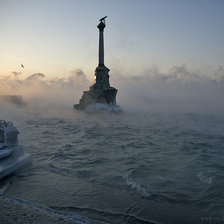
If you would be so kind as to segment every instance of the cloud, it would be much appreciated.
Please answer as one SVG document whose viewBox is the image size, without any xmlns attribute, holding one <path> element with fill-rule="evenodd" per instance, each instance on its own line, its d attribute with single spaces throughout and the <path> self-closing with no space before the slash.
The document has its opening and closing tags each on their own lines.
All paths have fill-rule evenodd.
<svg viewBox="0 0 224 224">
<path fill-rule="evenodd" d="M 36 73 L 34 74 L 33 74 L 26 78 L 26 81 L 36 80 L 40 78 L 45 78 L 45 75 L 41 73 Z"/>
<path fill-rule="evenodd" d="M 13 71 L 12 73 L 15 77 L 20 76 L 23 74 L 20 72 Z"/>
<path fill-rule="evenodd" d="M 155 68 L 149 68 L 140 74 L 129 77 L 119 74 L 113 74 L 114 86 L 118 88 L 118 102 L 124 105 L 128 108 L 137 110 L 141 108 L 147 111 L 165 111 L 182 112 L 219 113 L 224 112 L 224 106 L 222 102 L 224 102 L 224 76 L 222 68 L 219 68 L 218 74 L 216 71 L 208 76 L 199 72 L 201 71 L 191 71 L 184 65 L 172 67 L 167 73 L 163 73 Z"/>
<path fill-rule="evenodd" d="M 118 71 L 114 72 L 110 71 L 110 81 L 111 85 L 118 89 L 117 102 L 125 111 L 148 112 L 168 112 L 217 113 L 224 114 L 224 71 L 222 67 L 215 68 L 212 74 L 204 74 L 200 71 L 193 71 L 189 69 L 184 65 L 172 67 L 167 73 L 160 72 L 157 68 L 149 68 L 140 73 L 129 76 Z M 23 110 L 27 114 L 39 113 L 57 116 L 68 113 L 65 111 L 72 111 L 73 104 L 78 103 L 84 91 L 89 90 L 89 86 L 93 84 L 93 80 L 89 81 L 83 71 L 79 69 L 74 69 L 68 75 L 63 78 L 47 78 L 46 74 L 38 73 L 33 74 L 24 80 L 14 72 L 9 76 L 0 76 L 0 95 L 22 95 L 27 106 L 22 109 L 15 109 L 12 105 L 8 106 L 11 113 L 14 109 L 18 115 Z M 8 115 L 6 105 L 0 104 L 0 111 L 1 119 L 4 110 L 4 116 Z"/>
<path fill-rule="evenodd" d="M 25 79 L 20 79 L 20 77 L 14 76 L 14 73 L 8 76 L 4 76 L 0 77 L 0 83 L 1 87 L 0 91 L 0 95 L 22 95 L 26 107 L 18 110 L 31 113 L 40 113 L 45 112 L 49 114 L 60 114 L 59 111 L 72 109 L 73 104 L 77 103 L 82 94 L 83 91 L 89 88 L 90 84 L 84 73 L 81 70 L 75 69 L 65 78 L 54 78 L 48 79 L 45 74 L 40 73 L 36 73 L 31 75 Z M 9 106 L 7 103 L 0 102 L 0 115 L 2 115 L 3 111 L 7 111 L 5 107 L 12 109 L 12 105 Z M 19 108 L 14 108 L 15 111 Z"/>
</svg>

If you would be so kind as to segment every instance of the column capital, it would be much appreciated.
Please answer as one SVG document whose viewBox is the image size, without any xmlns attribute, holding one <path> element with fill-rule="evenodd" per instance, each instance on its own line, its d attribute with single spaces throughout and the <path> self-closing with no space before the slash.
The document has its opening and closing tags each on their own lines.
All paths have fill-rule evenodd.
<svg viewBox="0 0 224 224">
<path fill-rule="evenodd" d="M 101 21 L 98 25 L 97 27 L 100 31 L 104 31 L 105 26 L 106 27 L 105 23 Z"/>
</svg>

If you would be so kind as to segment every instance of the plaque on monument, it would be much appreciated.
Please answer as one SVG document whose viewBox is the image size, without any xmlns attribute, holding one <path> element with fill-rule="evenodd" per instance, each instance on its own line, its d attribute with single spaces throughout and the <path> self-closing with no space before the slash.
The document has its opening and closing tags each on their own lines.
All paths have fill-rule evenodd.
<svg viewBox="0 0 224 224">
<path fill-rule="evenodd" d="M 83 110 L 87 108 L 88 106 L 99 103 L 100 104 L 112 105 L 116 106 L 116 99 L 117 89 L 113 87 L 110 86 L 109 79 L 109 71 L 110 71 L 104 64 L 104 35 L 103 37 L 104 30 L 105 26 L 106 28 L 105 20 L 106 16 L 99 20 L 100 22 L 97 27 L 99 30 L 99 63 L 95 70 L 95 78 L 94 83 L 90 88 L 88 91 L 84 91 L 79 103 L 74 105 L 74 109 Z"/>
</svg>

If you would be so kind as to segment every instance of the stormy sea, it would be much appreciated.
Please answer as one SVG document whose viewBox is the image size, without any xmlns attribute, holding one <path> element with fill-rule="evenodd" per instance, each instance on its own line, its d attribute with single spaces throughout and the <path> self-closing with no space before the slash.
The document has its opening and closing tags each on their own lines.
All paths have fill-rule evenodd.
<svg viewBox="0 0 224 224">
<path fill-rule="evenodd" d="M 62 217 L 65 221 L 77 223 L 131 223 L 135 224 L 148 223 L 182 224 L 199 223 L 218 223 L 223 222 L 224 206 L 224 116 L 207 114 L 176 112 L 134 112 L 124 111 L 120 113 L 81 113 L 70 111 L 68 116 L 60 114 L 52 116 L 42 116 L 37 113 L 31 116 L 24 117 L 15 123 L 20 132 L 19 141 L 33 157 L 32 165 L 4 179 L 0 186 L 4 189 L 4 197 L 18 204 L 32 208 L 44 213 L 49 213 L 56 217 Z"/>
</svg>

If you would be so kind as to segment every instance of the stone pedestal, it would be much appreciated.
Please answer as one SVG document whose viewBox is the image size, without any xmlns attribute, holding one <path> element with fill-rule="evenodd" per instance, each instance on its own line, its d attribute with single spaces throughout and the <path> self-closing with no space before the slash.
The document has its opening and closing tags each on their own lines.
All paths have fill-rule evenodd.
<svg viewBox="0 0 224 224">
<path fill-rule="evenodd" d="M 109 70 L 107 67 L 103 66 L 98 66 L 95 71 L 95 77 L 94 84 L 91 86 L 89 91 L 84 91 L 83 94 L 82 98 L 80 99 L 79 104 L 74 105 L 75 110 L 76 109 L 85 109 L 88 105 L 97 103 L 110 104 L 116 104 L 116 99 L 117 89 L 113 87 L 110 86 L 109 81 Z"/>
<path fill-rule="evenodd" d="M 94 90 L 84 91 L 83 94 L 82 98 L 80 99 L 79 104 L 75 104 L 74 107 L 75 109 L 79 109 L 83 110 L 84 109 L 88 106 L 92 104 L 100 103 L 105 104 L 116 104 L 116 99 L 117 89 L 110 87 L 110 88 L 99 90 Z"/>
<path fill-rule="evenodd" d="M 94 84 L 91 86 L 89 91 L 84 91 L 83 94 L 82 98 L 80 99 L 79 104 L 75 104 L 74 107 L 75 109 L 79 109 L 83 110 L 84 109 L 88 106 L 92 104 L 100 103 L 105 104 L 111 104 L 116 105 L 116 99 L 117 89 L 113 87 L 110 86 L 109 79 L 109 71 L 110 71 L 104 64 L 104 42 L 103 33 L 105 26 L 105 17 L 100 20 L 99 26 L 98 24 L 97 28 L 99 29 L 99 64 L 97 68 L 96 66 L 95 73 L 95 77 Z"/>
</svg>

